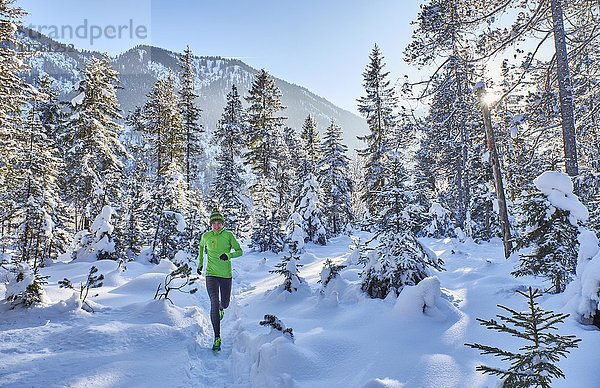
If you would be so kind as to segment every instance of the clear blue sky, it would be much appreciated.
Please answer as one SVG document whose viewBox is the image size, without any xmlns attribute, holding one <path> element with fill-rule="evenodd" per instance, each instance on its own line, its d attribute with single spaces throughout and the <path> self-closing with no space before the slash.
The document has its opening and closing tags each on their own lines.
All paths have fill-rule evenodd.
<svg viewBox="0 0 600 388">
<path fill-rule="evenodd" d="M 362 73 L 367 63 L 370 51 L 376 42 L 380 47 L 386 59 L 388 70 L 395 81 L 411 70 L 402 61 L 404 48 L 409 41 L 412 31 L 411 20 L 415 19 L 421 0 L 199 0 L 118 0 L 91 1 L 87 0 L 18 0 L 17 4 L 30 13 L 25 20 L 25 25 L 46 26 L 42 32 L 49 33 L 54 25 L 63 42 L 74 43 L 76 47 L 104 51 L 114 56 L 140 43 L 148 44 L 180 52 L 189 44 L 195 55 L 211 55 L 238 58 L 256 68 L 264 68 L 275 76 L 305 87 L 341 107 L 356 112 L 356 100 L 362 93 Z M 91 26 L 110 31 L 90 42 L 93 31 Z M 76 28 L 85 25 L 79 31 L 79 36 L 88 35 L 80 40 L 76 35 Z M 131 34 L 131 26 L 140 33 Z M 68 26 L 74 31 L 70 37 Z M 119 25 L 122 33 L 118 37 Z"/>
</svg>

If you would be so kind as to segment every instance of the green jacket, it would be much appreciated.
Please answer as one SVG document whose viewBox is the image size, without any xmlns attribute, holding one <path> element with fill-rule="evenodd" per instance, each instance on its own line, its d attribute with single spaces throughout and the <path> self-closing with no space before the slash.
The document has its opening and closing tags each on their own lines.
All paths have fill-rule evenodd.
<svg viewBox="0 0 600 388">
<path fill-rule="evenodd" d="M 204 261 L 204 251 L 206 247 L 208 256 L 207 261 L 206 276 L 212 276 L 224 278 L 232 278 L 232 268 L 230 259 L 242 256 L 243 252 L 239 244 L 232 233 L 224 228 L 217 232 L 210 230 L 204 233 L 201 238 L 199 246 L 198 259 L 198 268 L 202 268 Z M 223 253 L 227 254 L 229 260 L 221 260 L 220 257 Z"/>
</svg>

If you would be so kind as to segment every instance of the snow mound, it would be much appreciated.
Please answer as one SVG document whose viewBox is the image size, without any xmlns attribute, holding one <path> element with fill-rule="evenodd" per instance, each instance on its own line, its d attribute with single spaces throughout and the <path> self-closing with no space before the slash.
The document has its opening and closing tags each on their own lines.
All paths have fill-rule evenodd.
<svg viewBox="0 0 600 388">
<path fill-rule="evenodd" d="M 394 307 L 395 312 L 405 317 L 416 317 L 425 315 L 439 319 L 446 318 L 436 305 L 441 295 L 440 282 L 438 278 L 434 276 L 423 279 L 416 286 L 405 286 L 398 297 Z"/>
</svg>

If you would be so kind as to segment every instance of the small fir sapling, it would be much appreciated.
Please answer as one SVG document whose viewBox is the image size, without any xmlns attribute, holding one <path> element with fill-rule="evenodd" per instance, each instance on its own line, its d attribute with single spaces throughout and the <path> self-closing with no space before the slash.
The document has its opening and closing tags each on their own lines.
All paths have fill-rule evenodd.
<svg viewBox="0 0 600 388">
<path fill-rule="evenodd" d="M 294 341 L 293 329 L 286 326 L 277 316 L 269 314 L 264 315 L 264 320 L 259 323 L 262 326 L 268 326 L 277 331 L 281 332 L 283 336 L 293 341 Z"/>
<path fill-rule="evenodd" d="M 6 300 L 11 302 L 11 308 L 13 309 L 18 306 L 30 307 L 35 304 L 42 302 L 44 295 L 43 287 L 47 282 L 48 276 L 42 276 L 39 272 L 37 266 L 32 270 L 27 263 L 18 263 L 12 270 L 14 273 L 14 279 L 7 285 L 6 296 Z"/>
<path fill-rule="evenodd" d="M 93 308 L 89 304 L 86 299 L 89 295 L 90 288 L 99 288 L 103 286 L 104 274 L 96 275 L 99 269 L 95 266 L 91 266 L 90 270 L 85 283 L 80 283 L 79 292 L 79 297 L 82 303 L 82 309 L 89 312 L 94 312 Z M 58 282 L 60 288 L 69 288 L 75 290 L 75 288 L 70 280 L 66 278 Z M 97 296 L 97 294 L 92 296 Z"/>
<path fill-rule="evenodd" d="M 563 336 L 548 331 L 556 329 L 556 325 L 563 322 L 569 315 L 542 310 L 536 300 L 543 295 L 536 289 L 529 287 L 527 292 L 517 291 L 520 295 L 528 299 L 528 311 L 520 312 L 504 306 L 497 306 L 511 313 L 511 317 L 496 315 L 504 323 L 500 323 L 494 319 L 484 320 L 477 318 L 481 325 L 489 329 L 510 334 L 525 341 L 525 345 L 519 348 L 520 353 L 480 344 L 465 344 L 466 346 L 480 350 L 481 354 L 489 354 L 499 357 L 504 361 L 510 361 L 511 365 L 508 369 L 503 369 L 481 365 L 477 366 L 477 370 L 487 374 L 498 376 L 503 380 L 503 387 L 549 387 L 553 378 L 565 378 L 564 374 L 555 364 L 562 358 L 566 358 L 570 348 L 576 348 L 581 340 L 572 335 Z"/>
<path fill-rule="evenodd" d="M 328 284 L 335 278 L 337 277 L 342 269 L 346 268 L 346 265 L 339 265 L 334 263 L 328 258 L 324 263 L 323 268 L 320 274 L 320 280 L 317 282 L 322 284 L 321 289 L 321 293 L 323 293 Z"/>
<path fill-rule="evenodd" d="M 268 272 L 278 274 L 284 277 L 284 289 L 290 293 L 296 291 L 304 281 L 298 274 L 298 268 L 302 266 L 302 265 L 298 263 L 300 259 L 300 253 L 304 248 L 304 244 L 306 235 L 305 231 L 301 228 L 302 219 L 298 213 L 294 212 L 289 218 L 287 227 L 288 231 L 288 255 L 284 256 L 279 264 L 275 265 L 275 269 Z"/>
<path fill-rule="evenodd" d="M 300 284 L 304 283 L 304 279 L 299 276 L 298 268 L 304 266 L 298 263 L 300 258 L 296 250 L 290 248 L 288 255 L 283 257 L 281 262 L 275 265 L 275 269 L 269 271 L 269 273 L 274 273 L 284 277 L 284 281 L 283 285 L 285 290 L 291 293 L 298 290 Z"/>
<path fill-rule="evenodd" d="M 369 257 L 367 255 L 367 244 L 361 244 L 360 238 L 352 237 L 352 243 L 349 247 L 351 252 L 345 262 L 348 266 L 359 265 L 365 267 L 369 261 Z"/>
<path fill-rule="evenodd" d="M 172 300 L 169 298 L 169 294 L 173 289 L 184 293 L 195 294 L 198 290 L 196 287 L 189 290 L 183 290 L 184 287 L 193 285 L 198 278 L 199 277 L 192 276 L 192 268 L 187 263 L 180 266 L 167 275 L 166 275 L 164 283 L 160 283 L 157 288 L 154 298 L 156 300 L 164 299 L 174 304 Z M 182 283 L 178 285 L 171 284 L 177 279 L 183 279 Z"/>
</svg>

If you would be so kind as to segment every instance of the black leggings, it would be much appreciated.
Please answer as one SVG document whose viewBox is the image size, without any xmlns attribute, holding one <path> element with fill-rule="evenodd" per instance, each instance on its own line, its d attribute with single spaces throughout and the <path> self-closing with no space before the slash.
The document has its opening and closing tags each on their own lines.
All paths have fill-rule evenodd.
<svg viewBox="0 0 600 388">
<path fill-rule="evenodd" d="M 229 306 L 232 283 L 232 278 L 223 278 L 212 276 L 206 276 L 206 288 L 210 299 L 211 305 L 210 315 L 215 337 L 220 337 L 220 321 L 219 310 L 227 308 Z M 220 292 L 221 300 L 219 300 L 219 290 Z"/>
</svg>

